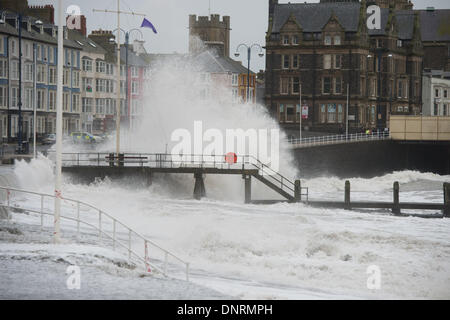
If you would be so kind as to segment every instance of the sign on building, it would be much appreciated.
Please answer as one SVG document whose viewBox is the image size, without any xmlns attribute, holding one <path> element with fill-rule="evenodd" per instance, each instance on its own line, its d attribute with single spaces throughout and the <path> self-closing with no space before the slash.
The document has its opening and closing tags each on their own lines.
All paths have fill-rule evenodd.
<svg viewBox="0 0 450 320">
<path fill-rule="evenodd" d="M 308 119 L 308 107 L 307 105 L 303 105 L 302 108 L 302 119 Z"/>
</svg>

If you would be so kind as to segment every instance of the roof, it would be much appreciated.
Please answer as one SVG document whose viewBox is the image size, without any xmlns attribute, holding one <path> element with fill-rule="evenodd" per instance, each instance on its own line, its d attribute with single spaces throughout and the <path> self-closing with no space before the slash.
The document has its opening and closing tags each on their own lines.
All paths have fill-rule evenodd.
<svg viewBox="0 0 450 320">
<path fill-rule="evenodd" d="M 304 32 L 320 32 L 329 20 L 333 12 L 340 23 L 346 31 L 351 31 L 356 32 L 358 27 L 360 4 L 353 2 L 343 3 L 320 3 L 288 4 L 281 4 L 275 5 L 274 10 L 273 27 L 272 32 L 279 33 L 281 29 L 292 13 L 302 28 Z"/>
<path fill-rule="evenodd" d="M 77 44 L 81 46 L 83 51 L 93 53 L 102 54 L 106 54 L 106 50 L 97 43 L 93 41 L 87 37 L 77 30 L 68 30 L 68 38 L 76 42 L 77 42 Z"/>
<path fill-rule="evenodd" d="M 30 32 L 26 28 L 21 28 L 22 38 L 36 41 L 45 42 L 45 43 L 57 45 L 57 38 L 50 35 L 45 32 L 43 33 L 38 32 L 32 27 Z M 18 37 L 19 33 L 18 29 L 17 29 L 5 21 L 5 23 L 0 24 L 0 33 L 7 34 Z M 78 49 L 82 49 L 82 46 L 70 39 L 64 39 L 64 46 Z M 5 10 L 0 11 L 0 12 L 5 14 L 6 19 L 15 18 L 19 16 L 11 11 Z M 36 25 L 36 21 L 40 19 L 35 18 L 27 16 L 28 17 L 23 17 L 23 21 L 30 21 L 31 25 Z M 56 26 L 49 24 L 43 24 L 43 28 Z"/>
<path fill-rule="evenodd" d="M 357 32 L 359 21 L 360 2 L 339 2 L 337 3 L 306 3 L 284 4 L 278 4 L 274 6 L 273 24 L 272 33 L 279 33 L 281 29 L 292 14 L 305 32 L 320 32 L 330 19 L 333 13 L 337 18 L 339 22 L 347 32 Z M 432 11 L 426 10 L 396 10 L 395 13 L 399 38 L 405 40 L 412 39 L 414 28 L 415 12 L 419 13 L 421 35 L 422 41 L 450 41 L 450 9 L 436 9 Z M 385 29 L 389 16 L 389 8 L 381 8 L 381 29 L 368 30 L 369 35 L 375 36 L 385 34 Z"/>
<path fill-rule="evenodd" d="M 450 9 L 441 9 L 432 11 L 422 10 L 417 10 L 419 11 L 421 27 L 421 35 L 422 41 L 450 41 Z"/>
<path fill-rule="evenodd" d="M 247 68 L 242 65 L 241 63 L 230 58 L 214 54 L 210 51 L 205 51 L 192 58 L 194 67 L 198 71 L 202 72 L 215 73 L 236 73 L 240 74 L 247 73 Z M 252 74 L 254 73 L 250 71 Z"/>
</svg>

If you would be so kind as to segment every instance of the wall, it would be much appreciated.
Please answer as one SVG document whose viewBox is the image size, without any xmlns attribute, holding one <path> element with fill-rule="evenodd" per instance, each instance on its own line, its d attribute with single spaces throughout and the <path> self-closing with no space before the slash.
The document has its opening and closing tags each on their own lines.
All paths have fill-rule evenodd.
<svg viewBox="0 0 450 320">
<path fill-rule="evenodd" d="M 368 178 L 383 175 L 394 171 L 413 170 L 424 172 L 431 172 L 439 174 L 450 174 L 450 142 L 433 143 L 413 142 L 415 143 L 386 140 L 382 141 L 365 142 L 304 148 L 294 150 L 295 157 L 300 171 L 300 176 L 304 178 L 322 176 L 337 176 L 342 178 L 351 177 L 363 177 Z"/>
<path fill-rule="evenodd" d="M 390 131 L 392 139 L 411 141 L 445 141 L 450 142 L 450 116 L 422 116 L 424 117 L 416 116 L 391 116 L 390 121 Z"/>
</svg>

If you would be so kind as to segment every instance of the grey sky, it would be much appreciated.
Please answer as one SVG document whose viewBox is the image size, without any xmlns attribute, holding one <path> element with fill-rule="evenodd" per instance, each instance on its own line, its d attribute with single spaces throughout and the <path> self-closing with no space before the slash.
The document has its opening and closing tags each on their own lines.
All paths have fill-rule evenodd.
<svg viewBox="0 0 450 320">
<path fill-rule="evenodd" d="M 184 53 L 188 51 L 188 14 L 208 15 L 209 0 L 121 0 L 121 10 L 132 11 L 146 14 L 148 19 L 153 23 L 159 34 L 155 34 L 149 29 L 142 29 L 147 50 L 152 53 L 170 53 L 175 52 Z M 231 51 L 232 53 L 240 43 L 254 44 L 253 43 L 265 44 L 265 34 L 267 30 L 268 12 L 268 0 L 211 0 L 211 13 L 231 16 Z M 113 30 L 117 25 L 117 16 L 109 13 L 93 13 L 92 8 L 116 10 L 117 6 L 117 0 L 63 0 L 65 9 L 72 4 L 78 5 L 83 13 L 87 18 L 87 24 L 88 32 L 99 28 Z M 414 8 L 422 9 L 428 6 L 433 6 L 440 9 L 449 8 L 448 0 L 413 0 Z M 121 15 L 121 24 L 123 29 L 129 29 L 139 27 L 142 21 L 142 17 Z M 255 71 L 264 69 L 265 59 L 258 57 L 256 53 L 252 57 L 251 69 Z M 29 0 L 30 4 L 40 5 L 52 3 L 57 11 L 57 0 Z M 246 53 L 242 52 L 241 56 L 246 66 Z M 136 31 L 131 38 L 139 37 Z M 281 0 L 280 4 L 290 2 Z M 293 3 L 305 1 L 289 1 Z M 306 2 L 319 2 L 318 0 Z"/>
</svg>

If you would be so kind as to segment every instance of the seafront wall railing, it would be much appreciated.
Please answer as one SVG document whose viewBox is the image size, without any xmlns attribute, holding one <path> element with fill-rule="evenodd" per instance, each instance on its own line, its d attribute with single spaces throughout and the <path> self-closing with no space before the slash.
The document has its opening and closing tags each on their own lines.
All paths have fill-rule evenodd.
<svg viewBox="0 0 450 320">
<path fill-rule="evenodd" d="M 320 136 L 312 137 L 308 137 L 300 139 L 289 139 L 288 142 L 295 147 L 311 146 L 331 144 L 346 143 L 350 143 L 362 141 L 367 141 L 386 140 L 391 138 L 389 132 L 376 132 L 371 134 L 361 133 L 357 133 L 345 135 L 346 134 L 336 135 Z"/>
<path fill-rule="evenodd" d="M 176 255 L 140 234 L 109 214 L 98 208 L 82 201 L 59 197 L 69 208 L 62 211 L 60 218 L 72 222 L 76 231 L 76 237 L 79 242 L 82 235 L 80 231 L 80 226 L 83 225 L 94 229 L 97 234 L 99 243 L 105 244 L 106 239 L 112 247 L 114 251 L 120 249 L 128 254 L 128 260 L 136 259 L 140 262 L 144 263 L 147 272 L 156 271 L 165 276 L 169 274 L 168 269 L 170 268 L 175 273 L 180 264 L 185 275 L 185 279 L 189 282 L 189 263 L 180 258 Z M 4 193 L 5 197 L 0 201 L 0 206 L 6 208 L 17 211 L 25 211 L 35 213 L 40 215 L 40 223 L 42 228 L 44 225 L 44 216 L 54 216 L 54 209 L 53 202 L 56 196 L 49 194 L 7 187 L 0 186 L 0 190 Z M 32 202 L 31 200 L 18 197 L 13 197 L 13 193 L 15 196 L 22 195 L 30 197 L 35 197 L 41 201 L 39 207 L 23 206 L 23 202 Z M 45 203 L 49 200 L 50 204 L 46 206 Z M 151 252 L 155 258 L 149 257 Z M 87 213 L 87 218 L 83 219 L 82 215 L 86 216 Z"/>
</svg>

